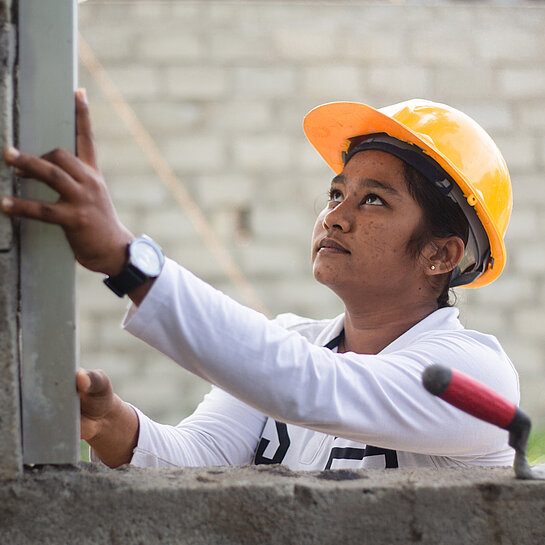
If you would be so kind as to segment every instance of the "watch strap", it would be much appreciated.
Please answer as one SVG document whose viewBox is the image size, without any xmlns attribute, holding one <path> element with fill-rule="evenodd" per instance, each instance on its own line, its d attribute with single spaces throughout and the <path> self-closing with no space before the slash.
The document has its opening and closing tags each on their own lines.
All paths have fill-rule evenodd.
<svg viewBox="0 0 545 545">
<path fill-rule="evenodd" d="M 122 272 L 115 276 L 104 279 L 104 283 L 119 297 L 122 297 L 132 291 L 146 282 L 150 278 L 141 272 L 129 263 L 125 267 Z"/>
</svg>

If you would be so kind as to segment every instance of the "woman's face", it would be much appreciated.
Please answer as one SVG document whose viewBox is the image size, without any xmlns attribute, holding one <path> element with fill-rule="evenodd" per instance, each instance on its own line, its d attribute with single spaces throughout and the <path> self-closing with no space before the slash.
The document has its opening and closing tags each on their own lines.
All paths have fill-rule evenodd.
<svg viewBox="0 0 545 545">
<path fill-rule="evenodd" d="M 424 275 L 423 264 L 408 251 L 408 243 L 423 221 L 423 211 L 408 191 L 404 176 L 403 162 L 392 155 L 376 150 L 366 150 L 358 153 L 351 159 L 342 172 L 332 180 L 329 202 L 317 219 L 313 233 L 312 250 L 313 273 L 316 279 L 332 289 L 347 303 L 347 299 L 362 298 L 369 302 L 373 299 L 380 300 L 389 296 L 404 297 L 410 289 L 421 290 Z"/>
</svg>

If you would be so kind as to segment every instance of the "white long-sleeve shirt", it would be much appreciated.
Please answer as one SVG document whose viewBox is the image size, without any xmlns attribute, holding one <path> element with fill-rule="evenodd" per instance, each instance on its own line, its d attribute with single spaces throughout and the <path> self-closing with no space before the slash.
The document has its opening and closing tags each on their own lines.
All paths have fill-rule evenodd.
<svg viewBox="0 0 545 545">
<path fill-rule="evenodd" d="M 513 458 L 506 432 L 467 415 L 425 391 L 420 378 L 425 367 L 438 363 L 461 370 L 490 386 L 511 401 L 519 403 L 518 376 L 495 337 L 464 329 L 457 319 L 457 309 L 447 308 L 435 311 L 375 355 L 340 353 L 325 347 L 343 330 L 344 317 L 317 322 L 288 315 L 272 321 L 223 295 L 169 259 L 141 306 L 131 308 L 124 324 L 127 330 L 215 386 L 192 415 L 175 427 L 155 423 L 138 411 L 140 424 L 139 439 L 131 464 L 142 466 L 242 465 L 253 462 L 256 450 L 262 464 L 278 461 L 293 469 L 317 469 L 345 467 L 383 467 L 388 464 L 388 449 L 395 452 L 397 466 L 510 465 Z"/>
</svg>

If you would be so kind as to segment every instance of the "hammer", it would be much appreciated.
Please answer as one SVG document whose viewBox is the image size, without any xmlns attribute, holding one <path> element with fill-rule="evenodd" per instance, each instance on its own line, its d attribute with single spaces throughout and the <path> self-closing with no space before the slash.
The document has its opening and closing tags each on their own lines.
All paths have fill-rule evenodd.
<svg viewBox="0 0 545 545">
<path fill-rule="evenodd" d="M 483 383 L 457 370 L 439 365 L 431 365 L 422 373 L 422 380 L 425 388 L 431 393 L 473 416 L 504 429 L 509 432 L 509 445 L 515 449 L 514 470 L 516 477 L 520 479 L 540 479 L 545 480 L 545 463 L 535 467 L 530 466 L 527 459 L 527 447 L 531 426 L 531 421 L 528 415 L 514 404 Z"/>
</svg>

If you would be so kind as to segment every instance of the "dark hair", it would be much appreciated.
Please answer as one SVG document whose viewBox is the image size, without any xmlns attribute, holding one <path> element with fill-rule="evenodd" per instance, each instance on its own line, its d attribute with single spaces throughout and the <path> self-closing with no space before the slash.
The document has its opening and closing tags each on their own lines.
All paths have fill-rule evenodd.
<svg viewBox="0 0 545 545">
<path fill-rule="evenodd" d="M 467 220 L 460 207 L 452 200 L 443 194 L 428 180 L 418 171 L 404 161 L 404 176 L 410 194 L 420 206 L 423 212 L 424 220 L 420 228 L 413 235 L 409 243 L 409 251 L 417 257 L 425 245 L 435 238 L 445 238 L 451 236 L 458 236 L 466 245 L 468 237 L 469 229 Z M 439 294 L 437 298 L 438 308 L 453 306 L 449 299 L 450 293 L 449 289 L 452 272 L 434 278 L 433 283 Z"/>
</svg>

